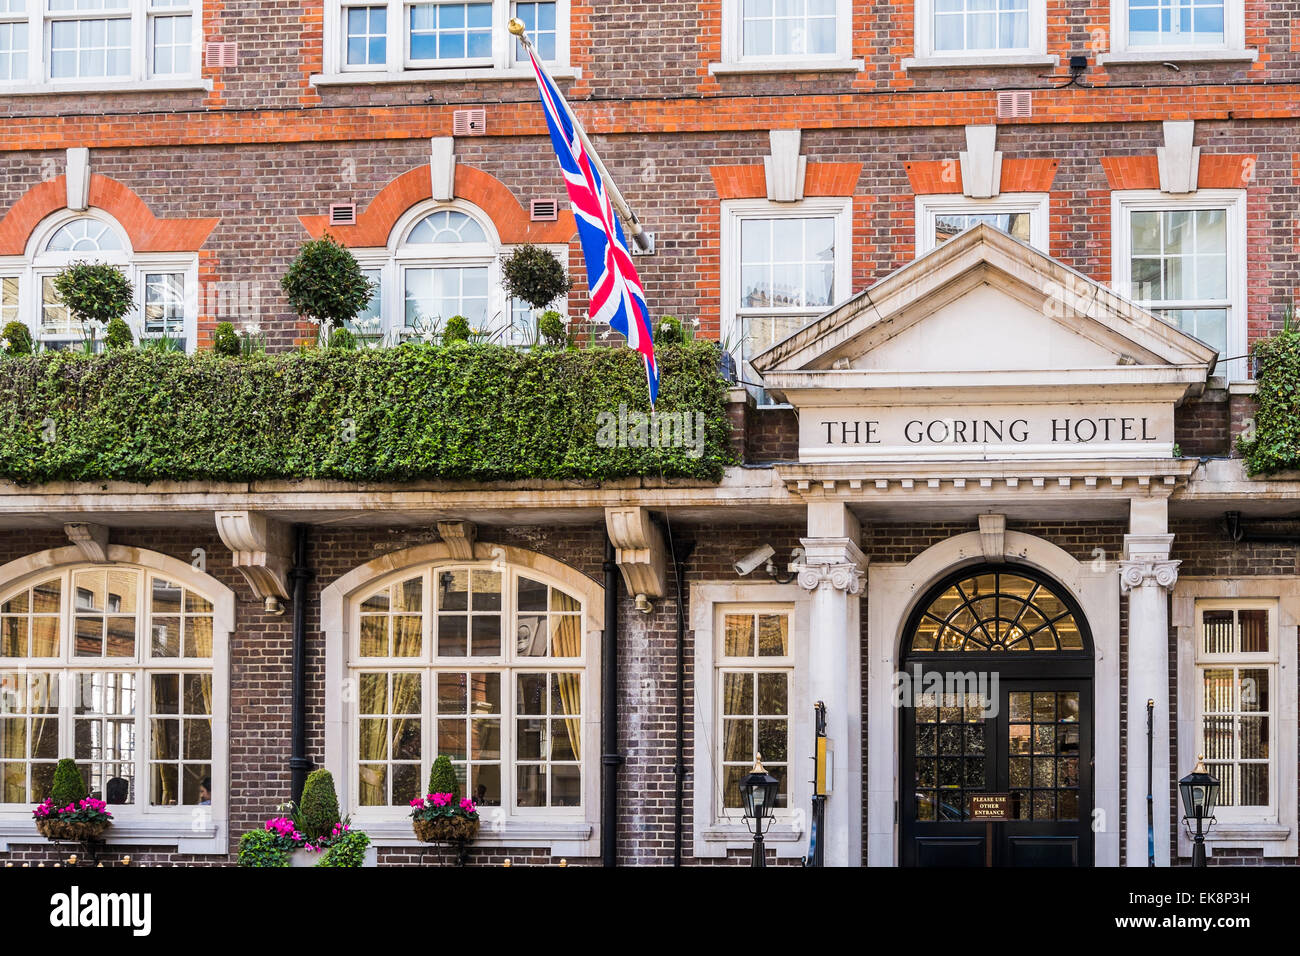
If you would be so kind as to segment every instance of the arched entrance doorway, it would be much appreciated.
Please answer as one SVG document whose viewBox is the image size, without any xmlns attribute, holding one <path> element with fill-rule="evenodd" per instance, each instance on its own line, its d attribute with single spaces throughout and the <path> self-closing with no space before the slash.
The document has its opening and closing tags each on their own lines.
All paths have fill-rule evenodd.
<svg viewBox="0 0 1300 956">
<path fill-rule="evenodd" d="M 1032 569 L 1007 564 L 964 569 L 939 581 L 919 602 L 904 629 L 901 651 L 900 862 L 916 866 L 1092 866 L 1093 645 L 1086 619 L 1066 588 Z M 1009 819 L 991 824 L 971 819 L 973 795 L 1005 793 Z"/>
</svg>

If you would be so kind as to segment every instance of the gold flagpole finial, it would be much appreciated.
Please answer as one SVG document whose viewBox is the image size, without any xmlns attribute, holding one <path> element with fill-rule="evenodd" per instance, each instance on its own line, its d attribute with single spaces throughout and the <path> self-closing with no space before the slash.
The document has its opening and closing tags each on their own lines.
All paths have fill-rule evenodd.
<svg viewBox="0 0 1300 956">
<path fill-rule="evenodd" d="M 1198 760 L 1193 772 L 1200 774 L 1207 774 L 1208 770 L 1205 764 L 1205 760 L 1204 755 L 1198 755 Z"/>
<path fill-rule="evenodd" d="M 509 32 L 516 36 L 522 36 L 527 28 L 520 18 L 511 18 L 508 23 Z"/>
</svg>

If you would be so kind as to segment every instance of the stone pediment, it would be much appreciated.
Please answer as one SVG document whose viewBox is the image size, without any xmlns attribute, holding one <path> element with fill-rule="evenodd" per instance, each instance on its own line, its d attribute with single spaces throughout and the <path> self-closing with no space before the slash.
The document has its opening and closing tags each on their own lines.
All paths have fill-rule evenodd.
<svg viewBox="0 0 1300 956">
<path fill-rule="evenodd" d="M 1203 389 L 1218 357 L 1214 349 L 1043 253 L 987 225 L 980 224 L 893 273 L 751 360 L 771 392 L 800 410 L 802 461 L 854 458 L 1159 457 L 1173 454 L 1173 406 Z"/>
</svg>

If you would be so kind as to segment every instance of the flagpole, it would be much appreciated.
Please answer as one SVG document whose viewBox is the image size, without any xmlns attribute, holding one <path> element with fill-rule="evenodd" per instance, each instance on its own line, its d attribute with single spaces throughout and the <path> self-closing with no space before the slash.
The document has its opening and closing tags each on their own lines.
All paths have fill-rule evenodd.
<svg viewBox="0 0 1300 956">
<path fill-rule="evenodd" d="M 580 121 L 539 58 L 536 62 L 538 67 L 550 82 L 557 95 L 572 117 L 576 133 L 597 168 L 610 200 L 624 221 L 634 242 L 642 252 L 652 252 L 652 246 L 649 236 L 644 230 L 639 220 L 624 198 L 594 147 Z M 535 49 L 526 34 L 526 25 L 517 18 L 511 18 L 508 25 L 509 32 L 516 36 L 530 52 Z"/>
</svg>

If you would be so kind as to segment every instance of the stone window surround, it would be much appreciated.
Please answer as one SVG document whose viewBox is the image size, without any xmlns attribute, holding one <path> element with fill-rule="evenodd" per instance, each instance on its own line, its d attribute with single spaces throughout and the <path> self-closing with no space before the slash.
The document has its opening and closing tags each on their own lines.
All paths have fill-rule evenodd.
<svg viewBox="0 0 1300 956">
<path fill-rule="evenodd" d="M 1109 50 L 1096 57 L 1097 66 L 1135 64 L 1241 62 L 1256 62 L 1259 50 L 1246 48 L 1244 24 L 1244 0 L 1224 0 L 1224 45 L 1219 47 L 1169 45 L 1152 47 L 1130 48 L 1128 42 L 1128 22 L 1129 0 L 1110 0 L 1110 35 Z"/>
<path fill-rule="evenodd" d="M 850 0 L 836 0 L 836 50 L 833 54 L 814 55 L 804 54 L 791 56 L 758 58 L 743 56 L 742 34 L 742 0 L 722 0 L 721 23 L 722 46 L 721 61 L 710 63 L 707 68 L 711 75 L 763 73 L 850 72 L 861 72 L 865 67 L 865 60 L 852 58 L 852 5 Z"/>
<path fill-rule="evenodd" d="M 229 740 L 229 643 L 235 627 L 235 594 L 231 589 L 185 562 L 153 551 L 110 544 L 107 549 L 108 564 L 130 564 L 163 575 L 207 596 L 213 603 L 213 653 L 212 776 L 216 785 L 212 793 L 211 816 L 205 820 L 194 816 L 194 808 L 185 808 L 181 815 L 122 813 L 104 835 L 111 846 L 175 847 L 180 854 L 225 854 L 229 852 L 228 827 L 229 789 L 229 749 L 214 742 Z M 85 553 L 77 545 L 35 553 L 0 566 L 0 581 L 5 592 L 38 582 L 51 572 L 73 565 L 87 565 Z M 36 832 L 29 807 L 0 813 L 0 853 L 16 845 L 45 845 L 47 841 Z"/>
<path fill-rule="evenodd" d="M 498 821 L 484 819 L 475 845 L 495 847 L 544 847 L 555 857 L 586 857 L 600 855 L 600 740 L 601 660 L 604 625 L 604 589 L 586 575 L 550 557 L 514 547 L 476 542 L 473 546 L 473 562 L 503 562 L 523 570 L 532 569 L 578 597 L 583 602 L 586 699 L 592 703 L 583 720 L 583 734 L 589 743 L 585 748 L 582 816 L 548 820 L 545 815 L 511 817 Z M 352 613 L 348 604 L 377 585 L 380 579 L 423 567 L 472 563 L 456 555 L 447 543 L 433 543 L 386 554 L 348 572 L 324 588 L 320 595 L 322 628 L 325 640 L 325 687 L 342 687 L 347 677 Z M 325 766 L 335 778 L 343 815 L 353 811 L 347 804 L 352 764 L 348 754 L 350 716 L 341 693 L 325 693 Z M 377 847 L 422 847 L 412 831 L 408 811 L 394 807 L 385 820 L 355 821 Z"/>
<path fill-rule="evenodd" d="M 812 756 L 813 740 L 808 678 L 809 631 L 811 611 L 811 593 L 796 584 L 714 582 L 692 583 L 689 599 L 694 646 L 695 697 L 692 720 L 694 745 L 693 780 L 693 855 L 698 858 L 722 858 L 731 850 L 746 850 L 753 847 L 753 836 L 742 821 L 720 819 L 714 808 L 718 807 L 717 780 L 713 747 L 716 723 L 715 674 L 717 644 L 716 623 L 720 608 L 730 604 L 790 607 L 791 657 L 795 660 L 789 706 L 791 718 L 789 765 L 791 769 L 788 810 L 780 812 L 764 840 L 779 858 L 802 858 L 806 852 L 807 822 L 812 793 L 807 774 L 796 770 L 803 760 Z M 858 784 L 848 779 L 839 785 L 847 789 Z"/>
<path fill-rule="evenodd" d="M 516 57 L 514 36 L 505 36 L 505 23 L 513 13 L 513 0 L 493 0 L 493 51 L 491 64 L 450 66 L 446 68 L 406 66 L 406 3 L 401 0 L 373 0 L 369 3 L 352 0 L 325 0 L 323 61 L 322 72 L 311 77 L 310 82 L 316 86 L 355 85 L 422 82 L 532 81 L 535 74 L 526 58 L 522 62 Z M 346 66 L 343 50 L 346 35 L 343 26 L 344 9 L 359 6 L 383 6 L 388 8 L 387 67 L 382 69 Z M 570 0 L 555 0 L 557 29 L 556 61 L 546 64 L 548 72 L 557 80 L 581 77 L 581 70 L 570 66 Z"/>
<path fill-rule="evenodd" d="M 201 77 L 204 37 L 204 19 L 203 0 L 189 0 L 184 8 L 156 7 L 146 0 L 122 0 L 120 7 L 130 10 L 132 71 L 130 77 L 100 78 L 95 77 L 50 79 L 47 58 L 49 43 L 48 23 L 52 19 L 102 19 L 116 11 L 91 10 L 48 12 L 46 0 L 28 0 L 28 15 L 0 15 L 0 20 L 27 22 L 28 36 L 28 77 L 21 79 L 0 81 L 0 96 L 22 96 L 92 92 L 206 92 L 212 89 L 211 81 Z M 190 15 L 191 68 L 189 74 L 151 75 L 152 42 L 148 21 L 157 16 Z"/>
<path fill-rule="evenodd" d="M 1255 823 L 1222 820 L 1210 827 L 1206 836 L 1207 854 L 1212 855 L 1215 847 L 1261 849 L 1265 857 L 1295 858 L 1300 847 L 1297 802 L 1297 626 L 1300 622 L 1300 579 L 1290 576 L 1192 577 L 1180 576 L 1172 595 L 1170 626 L 1176 637 L 1177 730 L 1178 778 L 1190 771 L 1195 761 L 1196 667 L 1196 604 L 1201 599 L 1277 599 L 1278 687 L 1275 692 L 1278 708 L 1274 717 L 1277 727 L 1278 745 L 1273 768 L 1277 780 L 1279 816 L 1275 822 Z M 1193 846 L 1181 821 L 1181 805 L 1177 814 L 1178 825 L 1177 856 L 1190 859 Z"/>
<path fill-rule="evenodd" d="M 1048 193 L 1004 193 L 988 199 L 975 199 L 956 194 L 918 195 L 915 200 L 916 250 L 918 257 L 934 249 L 934 220 L 937 215 L 971 215 L 1025 213 L 1030 215 L 1030 244 L 1049 255 L 1050 217 L 1050 197 Z"/>
<path fill-rule="evenodd" d="M 903 69 L 964 68 L 983 68 L 995 66 L 1017 66 L 1028 67 L 1057 65 L 1058 57 L 1047 55 L 1046 0 L 1028 0 L 1028 45 L 1023 48 L 1002 49 L 990 51 L 935 51 L 933 38 L 934 0 L 917 0 L 914 7 L 914 56 L 903 60 Z"/>
</svg>

